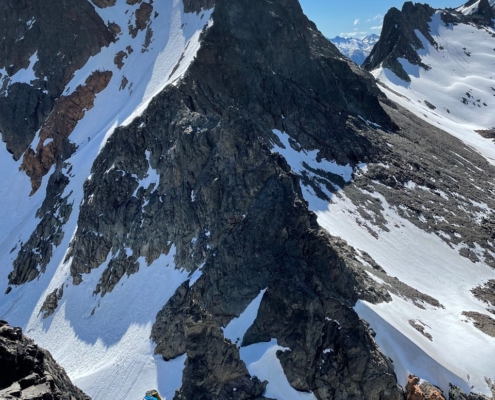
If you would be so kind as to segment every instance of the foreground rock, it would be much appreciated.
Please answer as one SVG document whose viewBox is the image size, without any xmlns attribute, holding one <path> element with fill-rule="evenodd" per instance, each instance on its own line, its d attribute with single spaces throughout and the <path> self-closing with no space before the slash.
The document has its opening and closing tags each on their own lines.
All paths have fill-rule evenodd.
<svg viewBox="0 0 495 400">
<path fill-rule="evenodd" d="M 57 364 L 48 351 L 41 349 L 30 339 L 23 335 L 21 329 L 9 326 L 6 321 L 0 321 L 0 377 L 0 399 L 59 400 L 91 400 L 82 391 L 73 385 L 64 370 Z"/>
</svg>

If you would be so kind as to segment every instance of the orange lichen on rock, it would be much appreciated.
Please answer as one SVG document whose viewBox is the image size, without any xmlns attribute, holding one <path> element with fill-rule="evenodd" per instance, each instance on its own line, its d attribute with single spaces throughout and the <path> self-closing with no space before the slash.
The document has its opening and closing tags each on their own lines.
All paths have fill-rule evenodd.
<svg viewBox="0 0 495 400">
<path fill-rule="evenodd" d="M 406 400 L 424 400 L 423 392 L 422 391 L 418 384 L 420 379 L 417 376 L 410 374 L 408 380 L 408 382 L 406 386 Z"/>
<path fill-rule="evenodd" d="M 105 89 L 108 85 L 112 76 L 112 72 L 108 71 L 94 71 L 86 80 L 84 85 L 79 85 L 74 92 L 67 96 L 62 96 L 57 100 L 51 113 L 42 127 L 39 135 L 40 139 L 36 149 L 28 148 L 24 154 L 22 163 L 20 169 L 25 172 L 31 179 L 32 190 L 31 194 L 34 194 L 41 185 L 42 177 L 47 174 L 51 167 L 55 164 L 64 151 L 64 141 L 73 131 L 78 123 L 84 116 L 87 111 L 93 108 L 96 95 Z M 50 143 L 44 143 L 50 139 Z"/>
</svg>

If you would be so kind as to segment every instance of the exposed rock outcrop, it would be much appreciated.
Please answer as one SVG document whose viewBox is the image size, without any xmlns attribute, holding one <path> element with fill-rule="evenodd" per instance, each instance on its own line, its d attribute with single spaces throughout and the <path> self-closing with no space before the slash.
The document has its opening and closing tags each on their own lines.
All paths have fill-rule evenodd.
<svg viewBox="0 0 495 400">
<path fill-rule="evenodd" d="M 462 313 L 462 314 L 472 321 L 474 326 L 481 331 L 486 334 L 490 336 L 495 337 L 495 319 L 494 319 L 488 315 L 477 312 L 471 311 L 466 311 Z"/>
<path fill-rule="evenodd" d="M 194 380 L 183 386 L 176 395 L 174 399 L 190 399 L 211 398 L 211 394 L 215 392 L 215 397 L 219 399 L 266 399 L 262 395 L 268 382 L 261 382 L 255 377 L 251 378 L 244 364 L 240 358 L 237 348 L 234 344 L 225 341 L 222 331 L 211 315 L 197 305 L 186 310 L 184 331 L 188 357 L 186 362 L 184 375 L 189 376 L 195 376 Z"/>
<path fill-rule="evenodd" d="M 437 387 L 433 385 L 426 381 L 422 381 L 420 384 L 420 378 L 414 375 L 410 374 L 408 380 L 406 387 L 406 395 L 405 393 L 406 400 L 446 400 L 441 390 Z"/>
<path fill-rule="evenodd" d="M 420 387 L 419 383 L 420 379 L 416 376 L 410 374 L 408 380 L 408 382 L 406 386 L 406 400 L 423 400 L 424 398 L 423 393 Z"/>
<path fill-rule="evenodd" d="M 483 395 L 473 393 L 467 394 L 460 388 L 454 385 L 450 385 L 449 396 L 449 400 L 489 400 L 491 399 Z"/>
<path fill-rule="evenodd" d="M 0 321 L 0 368 L 2 372 L 0 376 L 0 399 L 39 400 L 91 400 L 82 391 L 73 385 L 65 372 L 53 359 L 49 352 L 40 348 L 30 339 L 24 336 L 20 328 L 13 328 L 4 321 Z"/>
<path fill-rule="evenodd" d="M 57 2 L 43 2 L 28 0 L 6 0 L 0 6 L 0 35 L 3 39 L 0 49 L 0 69 L 5 68 L 8 76 L 0 77 L 0 130 L 3 140 L 15 159 L 19 159 L 33 139 L 35 134 L 51 111 L 55 100 L 60 96 L 76 70 L 80 69 L 90 57 L 100 52 L 101 48 L 110 44 L 115 38 L 89 1 L 68 0 L 61 4 Z M 20 70 L 27 68 L 33 69 L 35 80 L 27 83 L 15 83 L 7 88 L 10 78 Z"/>
<path fill-rule="evenodd" d="M 135 25 L 129 25 L 129 31 L 133 38 L 137 36 L 138 32 L 143 30 L 147 28 L 153 9 L 152 3 L 142 2 L 138 8 L 135 13 Z"/>
<path fill-rule="evenodd" d="M 19 285 L 34 280 L 39 274 L 44 272 L 52 256 L 54 246 L 59 246 L 64 236 L 63 226 L 67 223 L 72 212 L 73 204 L 69 202 L 71 192 L 63 196 L 63 192 L 69 182 L 69 177 L 71 170 L 71 166 L 64 163 L 60 163 L 54 173 L 50 176 L 47 188 L 46 196 L 41 207 L 37 210 L 36 217 L 40 219 L 39 223 L 27 242 L 21 244 L 21 248 L 16 258 L 13 263 L 13 270 L 8 276 L 10 284 Z M 68 146 L 69 148 L 64 150 L 63 154 L 69 155 L 73 150 L 73 146 Z M 63 171 L 66 167 L 66 173 Z"/>
<path fill-rule="evenodd" d="M 199 13 L 204 9 L 211 9 L 215 4 L 215 0 L 183 0 L 185 12 L 189 13 L 196 12 L 194 13 Z"/>
<path fill-rule="evenodd" d="M 382 65 L 384 68 L 388 68 L 394 72 L 397 76 L 405 81 L 409 82 L 410 78 L 398 60 L 400 58 L 404 58 L 413 65 L 418 65 L 426 69 L 430 68 L 420 60 L 417 50 L 423 48 L 423 44 L 416 34 L 414 29 L 418 29 L 431 44 L 435 46 L 436 42 L 431 35 L 428 24 L 435 10 L 426 4 L 415 3 L 411 2 L 405 2 L 401 11 L 394 7 L 389 10 L 384 18 L 381 36 L 379 40 L 363 64 L 363 68 L 370 71 Z"/>
<path fill-rule="evenodd" d="M 427 400 L 445 400 L 442 390 L 428 382 L 425 381 L 421 383 L 420 387 L 423 393 L 424 399 Z"/>
<path fill-rule="evenodd" d="M 40 310 L 39 314 L 43 313 L 43 317 L 44 319 L 48 317 L 53 314 L 58 306 L 58 301 L 62 299 L 63 295 L 63 285 L 58 289 L 56 289 L 47 296 Z"/>
<path fill-rule="evenodd" d="M 32 190 L 32 194 L 37 191 L 41 184 L 41 179 L 49 172 L 50 168 L 58 162 L 63 152 L 65 142 L 76 126 L 79 121 L 84 117 L 85 113 L 93 107 L 96 95 L 105 89 L 108 85 L 112 76 L 112 72 L 108 71 L 95 71 L 86 79 L 85 84 L 77 87 L 70 95 L 61 97 L 56 101 L 53 111 L 42 126 L 39 136 L 40 140 L 35 150 L 29 148 L 24 154 L 21 169 L 31 178 Z M 66 158 L 71 155 L 67 153 Z M 45 145 L 45 140 L 49 143 Z"/>
<path fill-rule="evenodd" d="M 116 129 L 92 166 L 92 179 L 85 182 L 85 199 L 80 210 L 78 228 L 66 260 L 72 259 L 71 270 L 75 284 L 109 258 L 96 291 L 102 295 L 111 291 L 123 276 L 137 272 L 140 256 L 149 264 L 175 247 L 177 267 L 193 271 L 203 264 L 201 278 L 191 287 L 185 282 L 159 314 L 152 333 L 159 354 L 168 359 L 188 354 L 180 398 L 226 398 L 234 386 L 237 398 L 255 398 L 262 395 L 262 384 L 246 375 L 237 347 L 220 338 L 221 329 L 242 312 L 261 290 L 267 289 L 255 323 L 242 342 L 242 346 L 275 338 L 280 345 L 292 349 L 278 356 L 291 385 L 301 391 L 313 391 L 318 398 L 401 399 L 391 361 L 380 353 L 366 324 L 359 320 L 352 308 L 359 296 L 374 301 L 390 300 L 389 294 L 379 287 L 343 253 L 351 252 L 344 242 L 332 238 L 319 227 L 302 196 L 299 181 L 280 154 L 272 154 L 274 127 L 287 132 L 306 148 L 321 148 L 321 157 L 352 165 L 374 158 L 386 144 L 375 140 L 373 130 L 361 122 L 358 115 L 391 131 L 396 127 L 378 102 L 385 100 L 369 75 L 344 59 L 307 19 L 296 0 L 248 2 L 240 1 L 216 1 L 212 26 L 202 36 L 202 46 L 184 79 L 176 86 L 170 86 L 152 101 L 146 111 L 129 126 Z M 157 176 L 155 183 L 142 186 L 141 181 L 149 175 Z M 260 39 L 265 43 L 262 52 L 258 45 Z M 197 380 L 198 373 L 209 379 Z"/>
<path fill-rule="evenodd" d="M 495 312 L 495 280 L 493 279 L 488 281 L 483 285 L 472 289 L 471 291 L 475 297 L 489 305 L 491 310 Z"/>
<path fill-rule="evenodd" d="M 116 0 L 92 0 L 92 1 L 97 7 L 102 8 L 110 7 L 115 5 L 116 4 Z"/>
<path fill-rule="evenodd" d="M 480 0 L 477 7 L 474 12 L 466 16 L 455 15 L 463 22 L 472 22 L 476 24 L 481 25 L 494 26 L 495 12 L 495 4 L 491 6 L 489 0 Z M 464 5 L 467 6 L 472 5 L 477 1 L 470 0 Z"/>
</svg>

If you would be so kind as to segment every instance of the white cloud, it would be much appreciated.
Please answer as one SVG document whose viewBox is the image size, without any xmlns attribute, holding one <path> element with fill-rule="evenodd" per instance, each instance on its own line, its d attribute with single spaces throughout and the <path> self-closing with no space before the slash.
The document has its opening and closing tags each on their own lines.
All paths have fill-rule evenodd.
<svg viewBox="0 0 495 400">
<path fill-rule="evenodd" d="M 379 25 L 377 26 L 372 27 L 369 29 L 374 30 L 380 30 L 382 29 L 382 25 Z"/>
<path fill-rule="evenodd" d="M 384 17 L 382 14 L 378 14 L 373 17 L 367 20 L 367 22 L 378 21 L 382 22 Z"/>
<path fill-rule="evenodd" d="M 355 30 L 351 32 L 342 32 L 338 35 L 341 37 L 347 38 L 352 37 L 363 37 L 367 35 L 367 32 L 365 31 L 359 31 Z"/>
<path fill-rule="evenodd" d="M 353 24 L 356 25 L 358 24 L 360 20 L 359 19 L 355 19 Z"/>
</svg>

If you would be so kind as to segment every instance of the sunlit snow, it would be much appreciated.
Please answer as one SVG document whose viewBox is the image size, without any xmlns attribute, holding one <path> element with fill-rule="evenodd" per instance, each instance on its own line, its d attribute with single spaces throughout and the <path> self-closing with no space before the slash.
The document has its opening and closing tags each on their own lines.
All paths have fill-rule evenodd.
<svg viewBox="0 0 495 400">
<path fill-rule="evenodd" d="M 416 29 L 416 34 L 425 48 L 417 51 L 424 63 L 432 68 L 428 71 L 410 63 L 404 59 L 399 60 L 412 81 L 406 82 L 397 77 L 391 70 L 384 68 L 377 69 L 371 72 L 386 87 L 378 86 L 389 98 L 402 105 L 419 117 L 458 138 L 487 158 L 489 162 L 495 165 L 495 145 L 493 140 L 484 138 L 474 130 L 495 129 L 495 64 L 495 38 L 492 36 L 495 32 L 492 28 L 479 29 L 475 26 L 463 24 L 445 26 L 441 19 L 441 10 L 432 17 L 430 24 L 431 35 L 438 44 L 438 50 L 428 42 L 424 36 Z M 437 108 L 432 109 L 427 103 Z"/>
<path fill-rule="evenodd" d="M 245 362 L 249 372 L 253 376 L 257 376 L 261 381 L 265 380 L 269 382 L 263 396 L 279 400 L 316 400 L 315 394 L 300 392 L 290 386 L 279 360 L 276 355 L 277 351 L 284 351 L 289 349 L 277 345 L 277 339 L 273 339 L 269 342 L 265 343 L 259 343 L 244 347 L 240 349 L 241 359 Z"/>
<path fill-rule="evenodd" d="M 448 393 L 448 382 L 454 383 L 469 391 L 472 385 L 476 391 L 491 395 L 484 378 L 494 378 L 495 364 L 495 339 L 480 332 L 462 316 L 462 311 L 476 311 L 486 314 L 486 305 L 473 296 L 469 290 L 495 277 L 493 270 L 482 263 L 473 263 L 460 255 L 434 234 L 424 232 L 409 221 L 400 217 L 396 210 L 390 207 L 384 197 L 377 193 L 372 195 L 381 201 L 389 232 L 378 230 L 378 239 L 370 235 L 367 229 L 355 218 L 358 214 L 356 206 L 342 194 L 333 198 L 326 211 L 317 212 L 319 224 L 333 235 L 341 237 L 357 249 L 365 251 L 392 276 L 422 292 L 436 298 L 445 308 L 435 308 L 428 306 L 423 310 L 408 302 L 393 295 L 393 302 L 374 305 L 361 301 L 356 306 L 357 313 L 370 324 L 377 334 L 375 339 L 385 353 L 394 360 L 394 367 L 400 383 L 405 385 L 408 373 L 413 373 L 439 386 Z M 433 343 L 423 336 L 407 322 L 411 319 L 421 320 L 427 327 L 427 332 L 433 336 Z M 480 357 L 479 349 L 484 349 L 486 357 Z"/>
<path fill-rule="evenodd" d="M 108 138 L 118 126 L 129 123 L 144 110 L 154 96 L 170 84 L 176 84 L 186 71 L 200 46 L 199 37 L 203 29 L 212 23 L 210 19 L 212 10 L 204 10 L 198 14 L 184 14 L 182 1 L 153 2 L 154 11 L 151 16 L 152 40 L 148 48 L 143 47 L 146 31 L 140 31 L 134 40 L 128 33 L 128 21 L 140 4 L 128 5 L 125 0 L 118 0 L 115 6 L 97 10 L 105 22 L 115 22 L 123 28 L 117 42 L 104 49 L 77 72 L 64 93 L 69 94 L 95 70 L 111 70 L 113 76 L 107 88 L 96 97 L 94 106 L 77 125 L 70 138 L 78 147 L 76 153 L 66 162 L 73 166 L 70 176 L 70 182 L 63 193 L 75 207 L 65 227 L 62 245 L 54 249 L 52 258 L 45 273 L 34 281 L 13 289 L 0 303 L 0 318 L 8 320 L 12 325 L 19 326 L 40 345 L 48 349 L 78 386 L 95 399 L 140 399 L 149 388 L 156 388 L 170 400 L 181 384 L 185 356 L 166 362 L 154 355 L 154 346 L 149 337 L 156 315 L 181 283 L 188 279 L 188 273 L 174 269 L 174 249 L 167 256 L 163 255 L 149 267 L 143 259 L 138 260 L 141 268 L 137 274 L 123 277 L 113 291 L 102 298 L 93 292 L 106 264 L 84 276 L 81 284 L 74 287 L 70 273 L 70 261 L 63 263 L 70 240 L 76 231 L 80 205 L 83 198 L 83 182 L 90 177 L 92 163 Z M 46 194 L 46 186 L 49 176 L 44 177 L 42 187 L 30 198 L 31 185 L 28 177 L 19 171 L 20 161 L 15 162 L 2 145 L 0 149 L 0 217 L 3 224 L 0 233 L 0 280 L 3 292 L 7 289 L 8 275 L 22 243 L 27 241 L 39 221 L 35 216 Z M 64 293 L 56 312 L 44 321 L 38 313 L 47 295 L 63 285 Z M 33 79 L 32 68 L 37 59 L 35 52 L 28 70 L 19 71 L 12 79 L 28 82 Z M 159 177 L 150 165 L 147 176 L 139 185 L 144 187 L 159 182 Z M 127 50 L 128 45 L 134 50 L 124 58 L 124 65 L 120 71 L 114 63 L 116 53 Z M 121 88 L 124 76 L 128 81 L 126 88 Z"/>
</svg>

